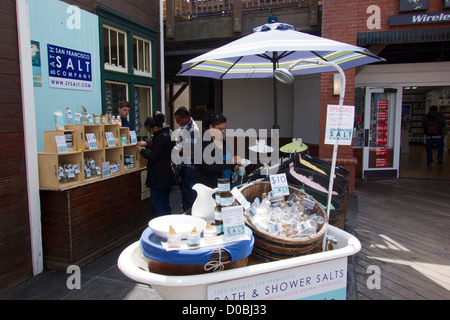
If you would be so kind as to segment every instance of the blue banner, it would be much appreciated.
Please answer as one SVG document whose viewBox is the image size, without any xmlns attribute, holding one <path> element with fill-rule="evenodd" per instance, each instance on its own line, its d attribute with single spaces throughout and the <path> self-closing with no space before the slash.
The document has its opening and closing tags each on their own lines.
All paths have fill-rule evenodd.
<svg viewBox="0 0 450 320">
<path fill-rule="evenodd" d="M 49 86 L 53 88 L 57 88 L 77 90 L 92 90 L 92 65 L 91 54 L 71 49 L 48 44 L 49 81 Z"/>
</svg>

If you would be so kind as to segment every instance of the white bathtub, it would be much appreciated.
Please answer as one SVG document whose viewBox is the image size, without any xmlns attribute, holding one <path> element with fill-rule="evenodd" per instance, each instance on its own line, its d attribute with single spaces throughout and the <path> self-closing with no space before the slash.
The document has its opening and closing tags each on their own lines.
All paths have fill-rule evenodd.
<svg viewBox="0 0 450 320">
<path fill-rule="evenodd" d="M 179 300 L 234 299 L 345 299 L 347 272 L 347 257 L 356 254 L 361 248 L 360 241 L 351 234 L 329 225 L 327 234 L 337 239 L 334 250 L 278 261 L 250 264 L 246 267 L 204 274 L 188 276 L 167 276 L 149 272 L 146 260 L 142 253 L 138 242 L 133 243 L 122 252 L 118 260 L 118 267 L 126 276 L 140 283 L 151 285 L 154 290 L 164 299 Z"/>
</svg>

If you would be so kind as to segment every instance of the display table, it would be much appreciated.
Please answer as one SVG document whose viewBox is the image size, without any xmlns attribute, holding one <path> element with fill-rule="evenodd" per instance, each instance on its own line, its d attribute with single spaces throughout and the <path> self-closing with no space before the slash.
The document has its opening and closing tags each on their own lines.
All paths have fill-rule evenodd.
<svg viewBox="0 0 450 320">
<path fill-rule="evenodd" d="M 144 231 L 147 226 L 148 221 L 153 218 L 151 200 L 142 196 L 144 182 L 146 172 L 144 168 L 93 181 L 79 184 L 74 186 L 52 190 L 48 189 L 41 189 L 40 194 L 41 200 L 44 267 L 65 271 L 69 265 L 83 266 L 98 258 L 107 252 Z"/>
</svg>

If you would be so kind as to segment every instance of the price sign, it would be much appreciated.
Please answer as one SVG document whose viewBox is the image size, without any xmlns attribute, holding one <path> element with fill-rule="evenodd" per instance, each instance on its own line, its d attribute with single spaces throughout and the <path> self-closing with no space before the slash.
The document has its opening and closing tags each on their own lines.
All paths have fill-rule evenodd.
<svg viewBox="0 0 450 320">
<path fill-rule="evenodd" d="M 238 187 L 234 187 L 231 191 L 232 194 L 239 203 L 243 206 L 245 210 L 249 209 L 251 205 L 246 199 L 239 189 L 236 188 Z"/>
<path fill-rule="evenodd" d="M 108 160 L 107 162 L 103 162 L 102 165 L 103 177 L 107 177 L 110 176 L 111 172 L 110 171 L 110 165 Z M 98 169 L 97 172 L 99 171 Z"/>
<path fill-rule="evenodd" d="M 98 148 L 97 145 L 95 134 L 91 133 L 87 133 L 86 136 L 87 142 L 88 140 L 88 145 L 89 149 L 96 149 Z"/>
<path fill-rule="evenodd" d="M 245 228 L 245 224 L 243 212 L 243 206 L 231 206 L 229 207 L 223 207 L 222 210 L 223 219 L 224 235 L 227 240 L 236 240 L 246 236 Z"/>
<path fill-rule="evenodd" d="M 289 189 L 287 180 L 285 172 L 284 174 L 270 175 L 270 180 L 272 191 L 275 193 L 280 193 L 284 195 L 289 195 Z"/>
<path fill-rule="evenodd" d="M 107 141 L 108 147 L 112 147 L 116 146 L 114 136 L 112 132 L 105 132 L 105 134 Z"/>
<path fill-rule="evenodd" d="M 130 131 L 130 136 L 131 144 L 137 144 L 138 141 L 137 140 L 136 132 L 134 131 Z"/>
<path fill-rule="evenodd" d="M 65 139 L 65 136 L 55 136 L 56 144 L 57 146 L 58 154 L 68 153 L 66 141 Z"/>
</svg>

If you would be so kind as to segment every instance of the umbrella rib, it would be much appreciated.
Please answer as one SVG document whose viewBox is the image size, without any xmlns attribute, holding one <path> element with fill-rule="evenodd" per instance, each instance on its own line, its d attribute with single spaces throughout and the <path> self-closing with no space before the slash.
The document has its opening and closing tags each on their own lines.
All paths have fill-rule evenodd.
<svg viewBox="0 0 450 320">
<path fill-rule="evenodd" d="M 319 54 L 314 51 L 311 51 L 312 53 L 321 59 L 328 62 L 328 60 L 327 60 Z"/>
<path fill-rule="evenodd" d="M 223 79 L 224 76 L 239 62 L 243 57 L 242 55 L 240 58 L 239 56 L 239 60 L 238 58 L 224 73 L 217 79 Z"/>
<path fill-rule="evenodd" d="M 191 70 L 192 68 L 196 67 L 201 64 L 205 62 L 206 60 L 205 61 L 201 61 L 197 63 L 195 63 L 191 66 L 179 73 L 180 75 L 186 72 L 187 71 Z"/>
</svg>

